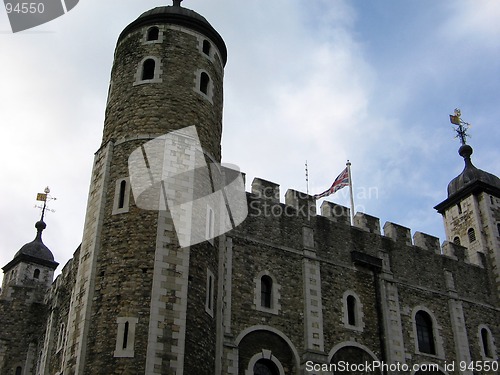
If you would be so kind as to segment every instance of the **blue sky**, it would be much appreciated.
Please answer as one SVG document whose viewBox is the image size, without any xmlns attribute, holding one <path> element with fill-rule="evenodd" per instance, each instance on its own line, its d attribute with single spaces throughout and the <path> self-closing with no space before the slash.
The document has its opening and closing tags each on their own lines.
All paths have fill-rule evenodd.
<svg viewBox="0 0 500 375">
<path fill-rule="evenodd" d="M 390 221 L 445 239 L 441 218 L 432 207 L 445 199 L 447 183 L 462 171 L 463 165 L 448 116 L 457 107 L 461 108 L 464 120 L 472 123 L 470 143 L 474 149 L 473 163 L 480 168 L 500 176 L 499 149 L 500 125 L 500 2 L 493 0 L 350 0 L 287 0 L 240 2 L 232 0 L 184 0 L 183 5 L 205 16 L 224 38 L 228 48 L 228 61 L 225 73 L 225 93 L 223 161 L 239 165 L 247 175 L 247 191 L 254 176 L 280 183 L 282 198 L 288 188 L 305 191 L 304 162 L 309 161 L 310 193 L 320 193 L 328 187 L 350 158 L 352 164 L 356 209 L 381 218 L 381 224 Z M 116 39 L 123 28 L 148 9 L 170 3 L 162 1 L 83 0 L 66 15 L 29 31 L 12 34 L 5 11 L 0 11 L 0 34 L 2 82 L 0 86 L 0 121 L 3 133 L 3 146 L 0 150 L 2 178 L 0 211 L 1 265 L 5 265 L 23 244 L 34 238 L 39 211 L 33 208 L 36 194 L 48 184 L 58 199 L 51 205 L 57 212 L 48 214 L 44 240 L 62 265 L 69 259 L 81 240 L 93 155 L 100 145 L 108 84 Z M 346 188 L 327 199 L 349 206 Z"/>
</svg>

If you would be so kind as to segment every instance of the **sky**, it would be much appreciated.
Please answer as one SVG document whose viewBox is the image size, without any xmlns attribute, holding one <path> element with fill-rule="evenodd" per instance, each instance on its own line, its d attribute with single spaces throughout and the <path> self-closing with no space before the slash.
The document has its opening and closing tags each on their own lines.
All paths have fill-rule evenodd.
<svg viewBox="0 0 500 375">
<path fill-rule="evenodd" d="M 448 117 L 459 106 L 464 120 L 471 123 L 469 143 L 474 149 L 473 164 L 500 177 L 500 1 L 488 0 L 276 0 L 272 1 L 186 0 L 181 4 L 203 15 L 224 38 L 229 52 L 225 71 L 222 161 L 238 165 L 246 174 L 247 192 L 255 176 L 281 184 L 281 202 L 288 188 L 306 192 L 305 165 L 307 159 L 311 195 L 325 191 L 344 168 L 347 160 L 351 160 L 355 210 L 379 217 L 382 227 L 387 220 L 445 240 L 442 217 L 432 208 L 446 198 L 447 183 L 461 172 L 465 163 L 457 153 L 459 146 Z M 13 34 L 5 10 L 0 10 L 0 72 L 0 125 L 2 129 L 0 203 L 0 267 L 8 263 L 23 244 L 32 241 L 36 233 L 34 225 L 41 215 L 36 206 L 36 195 L 48 185 L 55 200 L 50 202 L 43 239 L 63 268 L 81 241 L 94 152 L 100 147 L 108 86 L 116 41 L 122 29 L 145 11 L 157 6 L 170 5 L 170 1 L 82 0 L 68 14 L 33 29 Z M 326 199 L 349 207 L 348 188 L 344 188 Z"/>
</svg>

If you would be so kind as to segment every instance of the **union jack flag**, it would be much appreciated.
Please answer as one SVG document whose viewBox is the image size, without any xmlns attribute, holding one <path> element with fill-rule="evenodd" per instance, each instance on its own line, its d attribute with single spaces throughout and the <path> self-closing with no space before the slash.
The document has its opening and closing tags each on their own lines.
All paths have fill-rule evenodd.
<svg viewBox="0 0 500 375">
<path fill-rule="evenodd" d="M 334 181 L 330 188 L 322 193 L 314 195 L 314 198 L 317 199 L 325 197 L 334 193 L 344 187 L 349 185 L 349 177 L 348 168 L 346 167 L 337 177 Z"/>
</svg>

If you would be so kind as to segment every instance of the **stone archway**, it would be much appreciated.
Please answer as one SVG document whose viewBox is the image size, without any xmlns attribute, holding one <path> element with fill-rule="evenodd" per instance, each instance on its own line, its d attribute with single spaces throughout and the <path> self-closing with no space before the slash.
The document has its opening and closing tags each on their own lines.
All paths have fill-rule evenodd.
<svg viewBox="0 0 500 375">
<path fill-rule="evenodd" d="M 371 363 L 376 360 L 372 354 L 359 346 L 345 345 L 337 350 L 333 355 L 330 363 L 336 366 L 337 371 L 333 370 L 334 375 L 340 374 L 345 375 L 382 375 L 379 369 L 371 371 L 367 371 L 365 365 Z M 345 368 L 345 364 L 349 364 L 349 369 Z"/>
</svg>

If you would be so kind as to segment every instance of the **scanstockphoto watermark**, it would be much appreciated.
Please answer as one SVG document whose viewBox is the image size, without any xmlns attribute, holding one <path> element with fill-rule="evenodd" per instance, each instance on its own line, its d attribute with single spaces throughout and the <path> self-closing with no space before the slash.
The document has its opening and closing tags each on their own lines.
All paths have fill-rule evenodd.
<svg viewBox="0 0 500 375">
<path fill-rule="evenodd" d="M 268 217 L 310 217 L 315 215 L 316 200 L 310 195 L 296 191 L 294 192 L 295 196 L 296 205 L 292 206 L 283 205 L 275 202 L 279 202 L 279 197 L 276 190 L 270 185 L 252 193 L 258 199 L 250 202 L 248 216 L 253 217 L 261 216 Z M 357 187 L 353 193 L 356 202 L 377 199 L 379 196 L 379 191 L 377 187 Z M 329 216 L 334 217 L 344 217 L 349 216 L 349 208 L 338 204 L 331 204 Z M 337 198 L 341 195 L 341 199 L 349 197 L 349 192 L 345 189 L 334 193 Z M 366 208 L 364 204 L 356 203 L 354 207 L 354 212 L 365 212 Z M 268 199 L 273 197 L 272 201 Z"/>
<path fill-rule="evenodd" d="M 10 22 L 11 28 L 14 33 L 36 27 L 53 20 L 63 15 L 71 10 L 78 4 L 79 0 L 48 0 L 26 1 L 4 0 L 4 5 Z"/>
<path fill-rule="evenodd" d="M 369 373 L 377 371 L 384 373 L 389 373 L 402 372 L 407 373 L 419 371 L 429 372 L 436 371 L 440 371 L 439 365 L 435 364 L 416 364 L 412 365 L 401 363 L 388 364 L 381 361 L 368 361 L 360 363 L 353 363 L 346 361 L 338 361 L 337 363 L 325 364 L 316 363 L 312 361 L 307 361 L 305 369 L 307 373 L 315 374 L 319 372 L 336 373 L 334 374 L 345 372 L 364 372 Z"/>
<path fill-rule="evenodd" d="M 128 160 L 128 167 L 131 186 L 136 206 L 145 210 L 164 211 L 168 210 L 173 222 L 180 246 L 185 247 L 209 240 L 229 231 L 244 221 L 248 212 L 246 196 L 243 178 L 237 166 L 217 163 L 209 153 L 202 149 L 195 125 L 171 132 L 147 142 L 133 151 Z"/>
</svg>

